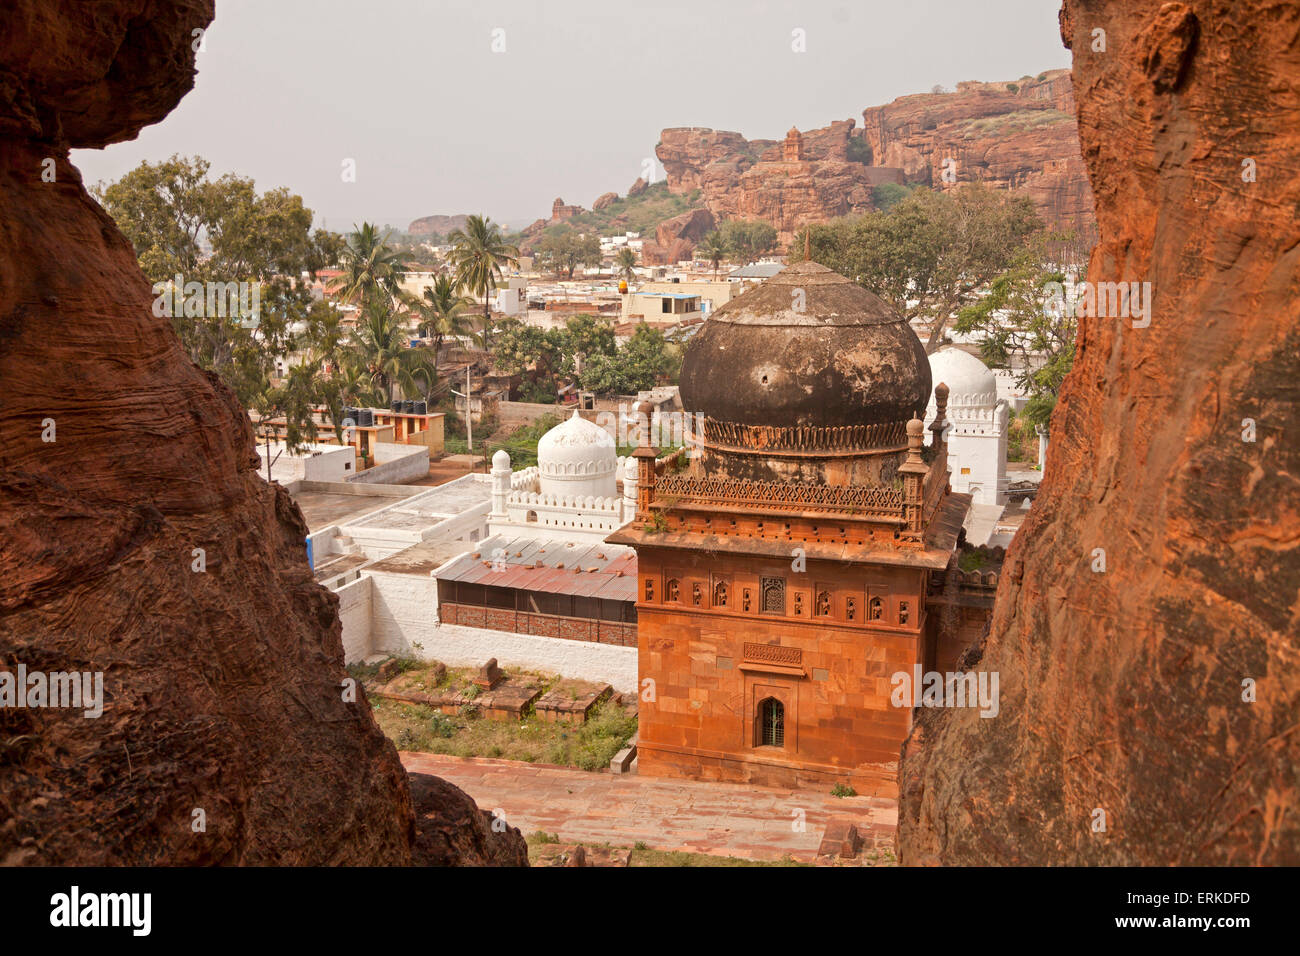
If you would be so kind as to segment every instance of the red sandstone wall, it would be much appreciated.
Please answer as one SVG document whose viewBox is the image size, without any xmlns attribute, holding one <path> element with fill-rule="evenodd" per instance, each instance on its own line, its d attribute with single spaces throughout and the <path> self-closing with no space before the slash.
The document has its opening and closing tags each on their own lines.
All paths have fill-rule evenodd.
<svg viewBox="0 0 1300 956">
<path fill-rule="evenodd" d="M 892 707 L 890 676 L 919 662 L 921 624 L 914 613 L 908 626 L 895 626 L 898 602 L 907 601 L 916 609 L 922 572 L 903 569 L 849 569 L 810 562 L 806 574 L 792 573 L 789 562 L 762 562 L 740 557 L 643 548 L 638 552 L 639 598 L 650 582 L 655 600 L 639 603 L 641 679 L 653 678 L 655 701 L 641 700 L 638 769 L 645 774 L 674 774 L 781 786 L 810 785 L 825 788 L 843 779 L 893 780 L 900 744 L 910 725 L 910 709 Z M 783 700 L 786 710 L 786 746 L 783 752 L 755 747 L 754 712 L 759 699 L 771 695 Z M 782 576 L 787 580 L 787 616 L 745 614 L 739 609 L 746 587 L 758 593 L 759 577 Z M 778 645 L 798 652 L 802 675 L 747 669 L 745 644 Z M 884 627 L 850 626 L 842 620 L 845 599 L 852 595 L 863 609 L 868 595 L 879 593 L 888 601 Z M 836 621 L 813 617 L 814 587 L 832 591 Z M 729 582 L 728 602 L 735 610 L 708 607 L 711 584 L 720 578 Z M 679 578 L 683 604 L 664 601 L 667 578 Z M 701 585 L 703 607 L 690 606 L 695 584 Z M 795 598 L 805 594 L 802 619 L 794 616 Z"/>
</svg>

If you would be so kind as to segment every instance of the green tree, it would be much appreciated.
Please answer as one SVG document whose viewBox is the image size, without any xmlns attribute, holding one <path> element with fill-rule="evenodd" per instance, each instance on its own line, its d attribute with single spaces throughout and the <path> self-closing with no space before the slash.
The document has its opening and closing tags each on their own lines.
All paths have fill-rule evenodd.
<svg viewBox="0 0 1300 956">
<path fill-rule="evenodd" d="M 598 236 L 579 233 L 564 224 L 553 228 L 544 233 L 535 250 L 537 261 L 557 274 L 563 272 L 570 280 L 579 265 L 599 265 L 601 256 Z"/>
<path fill-rule="evenodd" d="M 395 300 L 398 296 L 400 279 L 406 270 L 399 251 L 388 243 L 389 233 L 380 231 L 375 225 L 366 222 L 349 235 L 339 254 L 342 274 L 334 279 L 329 291 L 336 293 L 343 301 L 351 302 L 363 308 L 375 299 Z"/>
<path fill-rule="evenodd" d="M 423 337 L 431 337 L 434 341 L 433 349 L 435 356 L 440 354 L 441 346 L 446 338 L 472 334 L 472 329 L 466 313 L 473 307 L 472 301 L 463 296 L 453 277 L 446 275 L 437 276 L 433 286 L 424 288 L 420 297 L 411 297 L 406 301 L 417 317 L 419 334 Z"/>
<path fill-rule="evenodd" d="M 695 250 L 695 253 L 711 263 L 716 277 L 721 262 L 728 258 L 730 251 L 726 240 L 718 230 L 714 229 L 705 235 Z"/>
<path fill-rule="evenodd" d="M 635 267 L 639 261 L 635 250 L 625 246 L 620 248 L 615 257 L 614 263 L 619 273 L 630 283 L 635 280 Z M 596 247 L 599 248 L 599 242 Z"/>
<path fill-rule="evenodd" d="M 1017 368 L 1017 383 L 1031 396 L 1021 414 L 1031 425 L 1047 427 L 1063 381 L 1073 365 L 1078 328 L 1077 317 L 1063 295 L 1066 274 L 1046 266 L 1046 244 L 1042 241 L 1030 244 L 1018 254 L 1010 267 L 990 284 L 988 294 L 962 309 L 953 327 L 956 332 L 977 336 L 983 359 L 991 368 Z"/>
<path fill-rule="evenodd" d="M 889 302 L 910 319 L 922 319 L 929 327 L 927 351 L 933 351 L 940 343 L 951 318 L 965 306 L 975 301 L 995 278 L 1011 267 L 1021 249 L 1043 228 L 1029 198 L 970 184 L 944 193 L 923 189 L 914 190 L 888 213 L 878 212 L 811 227 L 811 257 L 816 261 L 851 278 Z"/>
<path fill-rule="evenodd" d="M 386 405 L 397 397 L 399 389 L 404 397 L 422 394 L 427 398 L 436 383 L 436 368 L 427 349 L 411 347 L 400 317 L 382 298 L 372 297 L 362 310 L 345 361 L 362 372 L 362 380 L 368 383 L 370 394 Z"/>
<path fill-rule="evenodd" d="M 519 249 L 505 241 L 498 226 L 487 217 L 470 214 L 463 229 L 455 229 L 447 236 L 451 245 L 450 260 L 455 273 L 455 281 L 458 286 L 484 298 L 483 333 L 485 343 L 490 340 L 490 296 L 503 274 L 503 268 L 517 265 Z"/>
<path fill-rule="evenodd" d="M 303 276 L 337 260 L 342 239 L 323 230 L 311 231 L 312 214 L 299 197 L 281 188 L 258 194 L 252 179 L 231 175 L 210 181 L 205 159 L 174 156 L 162 162 L 141 164 L 114 183 L 97 185 L 95 193 L 132 244 L 143 271 L 154 284 L 156 309 L 167 315 L 183 347 L 196 364 L 219 375 L 243 405 L 268 418 L 284 415 L 291 442 L 311 431 L 307 419 L 294 419 L 303 378 L 313 373 L 311 367 L 297 374 L 292 395 L 286 396 L 277 370 L 293 363 L 295 354 L 305 345 L 303 330 L 314 302 Z M 245 290 L 258 296 L 256 326 L 213 289 L 246 282 Z M 179 310 L 171 293 L 178 276 L 184 304 Z M 242 303 L 251 306 L 251 293 Z M 188 290 L 200 289 L 192 298 Z"/>
<path fill-rule="evenodd" d="M 579 372 L 593 357 L 601 355 L 611 357 L 618 354 L 613 324 L 609 320 L 588 314 L 578 314 L 568 319 L 565 327 L 558 336 L 558 350 L 560 354 L 560 373 L 567 378 L 576 378 Z"/>
<path fill-rule="evenodd" d="M 728 251 L 728 258 L 743 265 L 750 263 L 770 252 L 776 247 L 777 233 L 774 227 L 768 223 L 760 221 L 728 220 L 718 229 Z"/>
<path fill-rule="evenodd" d="M 667 342 L 663 332 L 641 322 L 629 341 L 613 355 L 602 353 L 594 354 L 587 360 L 579 377 L 580 387 L 601 394 L 629 394 L 648 389 L 673 380 L 680 374 L 681 353 Z"/>
</svg>

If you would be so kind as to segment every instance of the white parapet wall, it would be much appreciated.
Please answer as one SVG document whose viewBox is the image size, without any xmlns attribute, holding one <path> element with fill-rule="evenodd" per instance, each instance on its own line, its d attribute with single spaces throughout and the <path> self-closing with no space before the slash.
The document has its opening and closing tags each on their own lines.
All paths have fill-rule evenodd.
<svg viewBox="0 0 1300 956">
<path fill-rule="evenodd" d="M 346 663 L 361 662 L 374 653 L 372 636 L 373 598 L 373 579 L 368 576 L 363 577 L 338 589 L 340 618 L 342 623 L 342 640 Z"/>
<path fill-rule="evenodd" d="M 420 480 L 428 476 L 429 464 L 429 448 L 424 445 L 415 445 L 400 443 L 384 443 L 376 442 L 373 448 L 375 463 L 372 467 L 346 480 L 358 483 L 373 483 L 400 484 L 405 481 Z"/>
<path fill-rule="evenodd" d="M 442 624 L 437 619 L 437 581 L 431 576 L 372 573 L 338 591 L 343 603 L 344 593 L 357 589 L 356 595 L 349 593 L 352 608 L 360 608 L 360 587 L 369 583 L 369 620 L 362 622 L 359 611 L 344 617 L 344 646 L 349 664 L 376 653 L 437 660 L 454 667 L 479 667 L 492 657 L 502 666 L 550 673 L 583 680 L 608 683 L 620 692 L 635 692 L 638 685 L 637 648 Z"/>
</svg>

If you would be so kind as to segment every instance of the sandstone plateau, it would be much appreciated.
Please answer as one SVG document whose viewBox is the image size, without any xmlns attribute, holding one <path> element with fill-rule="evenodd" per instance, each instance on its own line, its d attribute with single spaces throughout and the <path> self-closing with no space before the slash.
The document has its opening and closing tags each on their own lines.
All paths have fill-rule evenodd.
<svg viewBox="0 0 1300 956">
<path fill-rule="evenodd" d="M 1061 14 L 1062 38 L 1073 53 L 1078 125 L 1101 228 L 1088 280 L 1150 282 L 1155 301 L 1149 328 L 1118 318 L 1081 320 L 1076 361 L 1051 422 L 1052 440 L 1040 493 L 1007 555 L 989 634 L 968 660 L 1001 676 L 999 717 L 983 720 L 974 709 L 922 710 L 902 753 L 899 853 L 904 864 L 1300 864 L 1300 279 L 1300 7 L 1289 0 L 1068 0 Z M 1105 573 L 1092 571 L 1097 548 L 1105 550 Z M 1106 52 L 1093 49 L 1097 29 L 1105 30 Z"/>
<path fill-rule="evenodd" d="M 0 448 L 0 670 L 102 671 L 106 703 L 97 720 L 68 709 L 0 709 L 0 862 L 8 864 L 369 864 L 526 862 L 521 835 L 483 833 L 483 815 L 455 787 L 420 782 L 416 807 L 396 751 L 376 725 L 363 693 L 347 704 L 336 596 L 315 584 L 304 553 L 306 525 L 286 491 L 259 478 L 250 422 L 227 388 L 187 360 L 166 319 L 153 316 L 151 290 L 126 239 L 86 192 L 67 151 L 129 139 L 167 114 L 195 82 L 192 30 L 206 27 L 214 16 L 212 0 L 10 0 L 0 10 Z M 206 572 L 194 571 L 194 548 L 206 552 Z M 196 810 L 203 810 L 206 830 L 195 833 Z"/>
</svg>

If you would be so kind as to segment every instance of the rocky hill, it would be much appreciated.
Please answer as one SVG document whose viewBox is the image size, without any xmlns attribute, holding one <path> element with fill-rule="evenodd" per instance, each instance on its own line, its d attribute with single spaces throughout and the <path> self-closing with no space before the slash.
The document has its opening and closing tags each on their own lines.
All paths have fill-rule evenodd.
<svg viewBox="0 0 1300 956">
<path fill-rule="evenodd" d="M 468 218 L 468 214 L 458 214 L 454 215 L 431 215 L 413 220 L 408 227 L 407 232 L 414 236 L 423 236 L 436 235 L 444 237 L 453 230 L 462 229 L 465 225 Z"/>
<path fill-rule="evenodd" d="M 804 225 L 874 208 L 873 190 L 884 183 L 921 184 L 942 189 L 973 181 L 1026 191 L 1047 223 L 1089 233 L 1095 229 L 1091 194 L 1080 155 L 1069 71 L 1057 70 L 1013 82 L 960 84 L 956 92 L 917 94 L 864 110 L 861 130 L 851 118 L 806 132 L 791 130 L 783 141 L 746 139 L 739 133 L 694 127 L 664 129 L 656 152 L 665 169 L 669 190 L 681 194 L 701 190 L 701 204 L 717 217 L 762 219 L 774 224 L 784 241 Z"/>
</svg>

